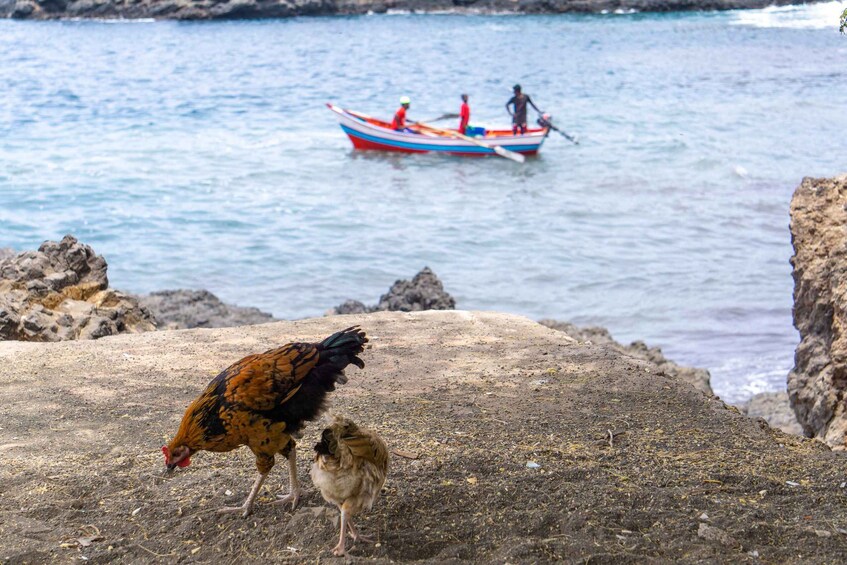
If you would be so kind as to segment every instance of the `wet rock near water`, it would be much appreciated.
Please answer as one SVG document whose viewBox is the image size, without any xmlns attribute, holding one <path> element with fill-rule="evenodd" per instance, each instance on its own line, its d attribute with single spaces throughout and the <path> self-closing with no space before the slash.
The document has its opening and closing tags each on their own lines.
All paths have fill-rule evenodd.
<svg viewBox="0 0 847 565">
<path fill-rule="evenodd" d="M 847 429 L 847 358 L 847 244 L 847 174 L 838 178 L 826 179 L 806 178 L 796 190 L 791 201 L 791 232 L 795 255 L 791 258 L 794 282 L 794 324 L 800 334 L 801 341 L 795 352 L 795 364 L 788 377 L 788 392 L 791 403 L 806 435 L 821 439 L 834 448 L 844 449 Z"/>
<path fill-rule="evenodd" d="M 636 341 L 627 346 L 615 341 L 607 329 L 600 327 L 579 327 L 570 323 L 547 319 L 538 321 L 543 325 L 565 333 L 579 342 L 609 346 L 617 350 L 654 364 L 658 370 L 692 385 L 699 390 L 710 395 L 714 395 L 710 383 L 710 373 L 706 369 L 681 366 L 665 358 L 659 347 L 649 347 L 642 341 Z"/>
<path fill-rule="evenodd" d="M 108 287 L 107 266 L 105 259 L 88 246 L 67 235 L 59 242 L 47 241 L 36 251 L 28 251 L 15 255 L 6 253 L 0 257 L 0 340 L 57 341 L 79 339 L 94 339 L 109 335 L 150 331 L 156 328 L 155 318 L 132 297 Z"/>
<path fill-rule="evenodd" d="M 548 13 L 595 13 L 621 11 L 662 12 L 696 10 L 722 10 L 748 8 L 763 8 L 770 5 L 789 5 L 795 0 L 217 0 L 210 2 L 203 0 L 0 0 L 0 16 L 19 19 L 112 18 L 136 19 L 141 18 L 188 20 L 199 20 L 283 18 L 308 15 L 348 15 L 386 12 L 392 10 L 426 13 L 430 12 L 543 14 Z"/>
<path fill-rule="evenodd" d="M 788 394 L 785 390 L 778 392 L 768 392 L 756 394 L 747 402 L 739 406 L 742 412 L 752 418 L 762 418 L 773 428 L 779 429 L 786 433 L 797 435 L 803 435 L 803 428 L 799 423 L 793 410 L 790 405 Z"/>
<path fill-rule="evenodd" d="M 367 313 L 381 311 L 395 311 L 410 312 L 428 310 L 455 310 L 456 303 L 452 296 L 444 290 L 442 282 L 429 267 L 424 267 L 411 281 L 405 280 L 397 280 L 386 293 L 380 297 L 378 304 L 371 306 L 367 306 L 363 303 L 355 300 L 348 300 L 326 313 L 330 315 Z"/>
<path fill-rule="evenodd" d="M 217 328 L 241 326 L 265 323 L 278 320 L 272 315 L 253 307 L 241 307 L 223 303 L 217 296 L 206 290 L 189 290 L 182 289 L 159 291 L 146 295 L 136 296 L 140 303 L 154 314 L 160 325 L 160 329 Z"/>
</svg>

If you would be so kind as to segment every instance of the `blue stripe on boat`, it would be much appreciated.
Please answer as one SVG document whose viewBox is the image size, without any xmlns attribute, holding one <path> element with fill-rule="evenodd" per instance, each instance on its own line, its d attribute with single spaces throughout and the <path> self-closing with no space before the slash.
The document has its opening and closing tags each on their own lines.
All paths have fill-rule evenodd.
<svg viewBox="0 0 847 565">
<path fill-rule="evenodd" d="M 446 147 L 442 145 L 434 145 L 422 143 L 411 143 L 393 140 L 388 139 L 363 133 L 348 127 L 342 124 L 339 124 L 343 131 L 349 135 L 362 139 L 394 147 L 431 151 L 435 151 L 456 153 L 460 152 L 465 153 L 471 153 L 494 154 L 494 150 L 476 146 L 466 147 Z M 514 152 L 537 150 L 541 143 L 529 145 L 513 145 L 503 146 L 504 148 Z"/>
</svg>

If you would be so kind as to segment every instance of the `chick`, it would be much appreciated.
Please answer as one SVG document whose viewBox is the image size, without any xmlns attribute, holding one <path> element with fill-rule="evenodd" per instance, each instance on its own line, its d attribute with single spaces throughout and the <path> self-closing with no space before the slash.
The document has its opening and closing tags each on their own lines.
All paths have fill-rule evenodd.
<svg viewBox="0 0 847 565">
<path fill-rule="evenodd" d="M 383 441 L 375 432 L 359 427 L 347 418 L 336 416 L 330 426 L 322 432 L 321 440 L 314 448 L 316 452 L 310 473 L 313 483 L 319 488 L 324 499 L 338 506 L 341 514 L 339 543 L 333 548 L 334 555 L 341 556 L 346 554 L 345 542 L 347 532 L 354 541 L 366 539 L 359 535 L 351 518 L 364 509 L 370 509 L 377 498 L 385 482 L 388 468 L 388 451 Z"/>
</svg>

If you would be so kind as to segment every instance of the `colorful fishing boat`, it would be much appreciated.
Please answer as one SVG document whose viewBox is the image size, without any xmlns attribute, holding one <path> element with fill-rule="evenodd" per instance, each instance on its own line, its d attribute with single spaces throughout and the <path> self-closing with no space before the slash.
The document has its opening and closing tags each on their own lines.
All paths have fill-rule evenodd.
<svg viewBox="0 0 847 565">
<path fill-rule="evenodd" d="M 495 154 L 495 147 L 501 147 L 508 151 L 525 155 L 536 155 L 549 132 L 549 128 L 528 129 L 526 134 L 514 135 L 511 130 L 487 130 L 475 129 L 476 135 L 470 136 L 462 135 L 456 130 L 447 130 L 430 126 L 413 124 L 404 131 L 396 131 L 392 129 L 390 123 L 356 112 L 344 109 L 332 104 L 327 104 L 330 110 L 336 114 L 342 129 L 350 138 L 355 148 L 361 150 L 375 150 L 416 153 L 423 152 L 435 152 L 466 156 L 482 156 Z"/>
</svg>

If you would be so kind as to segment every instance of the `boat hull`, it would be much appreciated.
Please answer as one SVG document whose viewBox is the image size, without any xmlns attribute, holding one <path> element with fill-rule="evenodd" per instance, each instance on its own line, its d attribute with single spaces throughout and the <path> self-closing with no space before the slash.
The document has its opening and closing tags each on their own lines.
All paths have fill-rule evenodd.
<svg viewBox="0 0 847 565">
<path fill-rule="evenodd" d="M 445 134 L 437 134 L 422 130 L 418 132 L 408 132 L 394 131 L 384 122 L 328 104 L 329 108 L 336 114 L 342 129 L 349 137 L 356 150 L 373 150 L 410 153 L 434 152 L 462 156 L 486 156 L 497 154 L 489 147 L 481 146 L 470 141 Z M 494 132 L 484 137 L 474 138 L 480 143 L 488 145 L 498 145 L 508 150 L 526 155 L 536 155 L 547 136 L 547 129 L 532 130 L 525 135 L 513 135 L 509 132 Z"/>
</svg>

